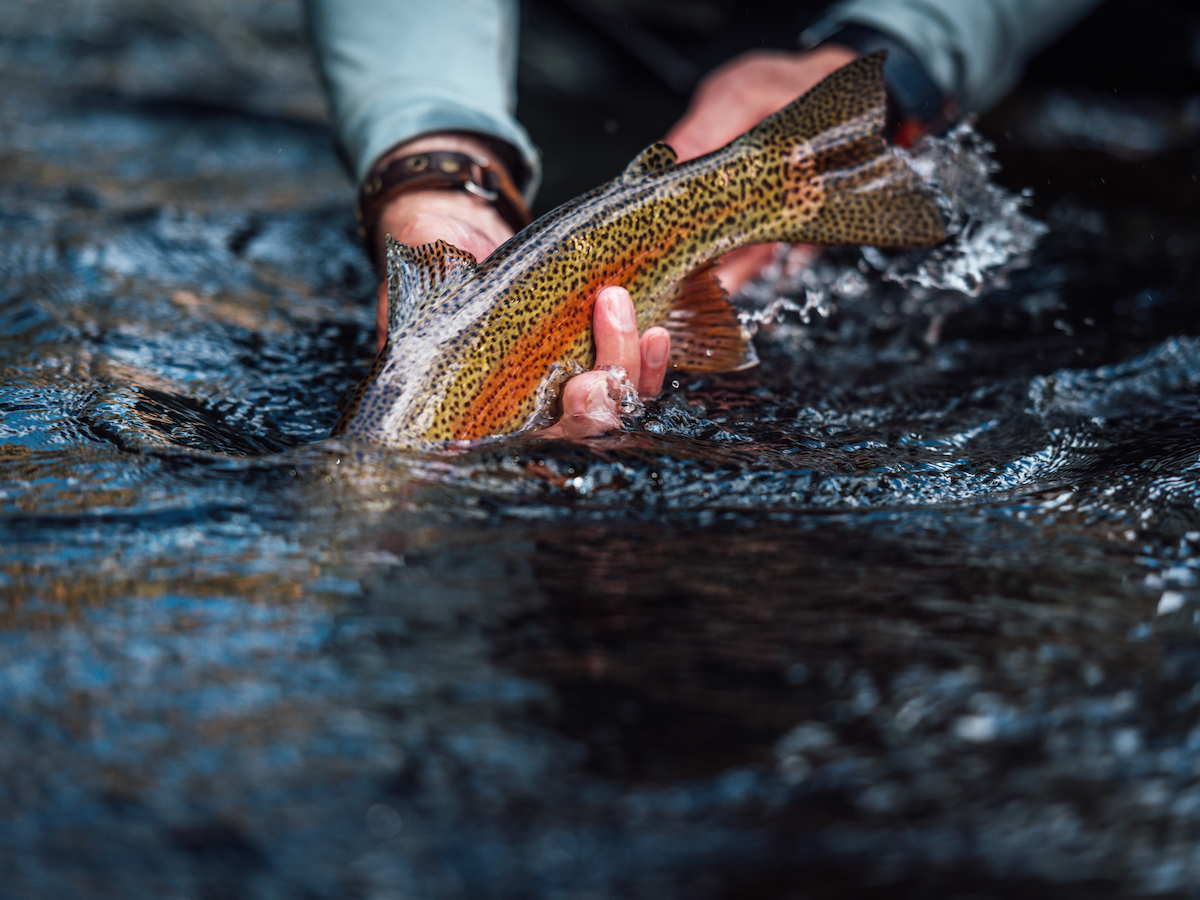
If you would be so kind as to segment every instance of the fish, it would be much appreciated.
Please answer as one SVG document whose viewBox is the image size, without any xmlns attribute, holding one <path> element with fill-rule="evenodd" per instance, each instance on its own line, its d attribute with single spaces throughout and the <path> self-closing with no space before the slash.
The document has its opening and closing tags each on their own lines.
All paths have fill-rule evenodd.
<svg viewBox="0 0 1200 900">
<path fill-rule="evenodd" d="M 800 97 L 720 149 L 682 164 L 666 143 L 651 144 L 619 176 L 540 217 L 481 261 L 442 240 L 414 248 L 387 238 L 389 308 L 387 342 L 330 433 L 402 449 L 429 450 L 528 431 L 550 420 L 558 389 L 569 376 L 595 365 L 592 319 L 595 292 L 606 284 L 624 286 L 633 298 L 639 332 L 661 323 L 671 334 L 671 368 L 703 372 L 734 371 L 757 362 L 749 335 L 712 271 L 720 256 L 745 245 L 774 242 L 911 248 L 935 245 L 946 238 L 936 199 L 909 166 L 882 139 L 886 103 L 882 71 L 886 50 L 862 57 L 837 70 Z"/>
</svg>

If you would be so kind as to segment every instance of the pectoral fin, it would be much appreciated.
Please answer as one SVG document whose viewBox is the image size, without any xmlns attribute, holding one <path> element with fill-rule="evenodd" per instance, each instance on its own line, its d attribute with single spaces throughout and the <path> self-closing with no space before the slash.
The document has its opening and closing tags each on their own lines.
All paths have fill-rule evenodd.
<svg viewBox="0 0 1200 900">
<path fill-rule="evenodd" d="M 673 368 L 709 372 L 723 372 L 749 368 L 759 362 L 747 331 L 740 322 L 728 296 L 713 274 L 714 262 L 698 269 L 680 283 L 670 311 L 664 324 L 671 336 L 670 364 Z"/>
<path fill-rule="evenodd" d="M 397 242 L 389 234 L 386 239 L 388 268 L 388 285 L 389 307 L 388 328 L 389 338 L 409 328 L 416 319 L 419 312 L 435 304 L 474 275 L 476 268 L 476 261 L 473 255 L 441 240 L 418 247 L 413 247 Z"/>
</svg>

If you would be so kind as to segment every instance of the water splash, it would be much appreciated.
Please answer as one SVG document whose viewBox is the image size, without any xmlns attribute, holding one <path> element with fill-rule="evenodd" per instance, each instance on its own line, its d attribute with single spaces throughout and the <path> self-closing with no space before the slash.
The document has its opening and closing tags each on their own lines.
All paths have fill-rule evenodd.
<svg viewBox="0 0 1200 900">
<path fill-rule="evenodd" d="M 927 291 L 948 291 L 975 298 L 991 287 L 1005 287 L 1008 273 L 1028 264 L 1029 254 L 1049 228 L 1022 212 L 1032 195 L 1029 189 L 1016 196 L 990 180 L 1000 167 L 991 156 L 995 148 L 966 121 L 944 136 L 924 138 L 912 152 L 899 151 L 933 192 L 946 221 L 947 241 L 931 250 L 887 251 L 864 246 L 858 259 L 849 260 L 836 253 L 819 254 L 812 246 L 785 247 L 760 279 L 742 289 L 741 297 L 748 308 L 742 319 L 752 329 L 781 320 L 787 313 L 794 313 L 807 325 L 816 317 L 827 318 L 844 302 L 856 300 L 882 287 L 883 281 Z"/>
<path fill-rule="evenodd" d="M 948 242 L 929 251 L 886 254 L 874 248 L 864 248 L 863 257 L 889 281 L 955 291 L 977 297 L 987 285 L 1000 282 L 1010 269 L 1028 264 L 1028 255 L 1048 227 L 1021 212 L 1033 195 L 1029 188 L 1016 195 L 993 183 L 990 177 L 1000 169 L 992 156 L 994 146 L 974 130 L 969 122 L 963 122 L 943 137 L 926 137 L 909 156 L 909 164 L 935 192 L 947 223 Z"/>
</svg>

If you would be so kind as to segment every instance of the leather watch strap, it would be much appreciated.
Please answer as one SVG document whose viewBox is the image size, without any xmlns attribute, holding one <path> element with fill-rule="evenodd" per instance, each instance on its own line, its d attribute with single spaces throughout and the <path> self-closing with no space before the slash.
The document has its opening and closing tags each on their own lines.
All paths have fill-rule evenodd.
<svg viewBox="0 0 1200 900">
<path fill-rule="evenodd" d="M 428 151 L 400 157 L 389 162 L 366 178 L 359 190 L 357 212 L 360 239 L 373 266 L 379 270 L 375 235 L 384 207 L 401 193 L 417 190 L 463 190 L 481 198 L 493 206 L 504 221 L 517 231 L 529 224 L 531 217 L 522 195 L 504 169 L 484 158 L 457 151 Z"/>
</svg>

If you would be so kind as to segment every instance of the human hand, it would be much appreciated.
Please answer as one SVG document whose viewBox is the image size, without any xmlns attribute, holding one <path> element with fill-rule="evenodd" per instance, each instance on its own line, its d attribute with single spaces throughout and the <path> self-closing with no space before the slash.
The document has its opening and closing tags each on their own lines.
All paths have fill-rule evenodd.
<svg viewBox="0 0 1200 900">
<path fill-rule="evenodd" d="M 694 92 L 687 112 L 670 130 L 664 138 L 683 162 L 720 148 L 803 94 L 829 74 L 857 58 L 856 51 L 835 45 L 824 45 L 813 50 L 799 52 L 758 50 L 744 54 L 716 69 L 702 80 Z M 756 245 L 725 254 L 714 272 L 724 288 L 731 293 L 759 272 L 771 260 L 775 245 Z"/>
<path fill-rule="evenodd" d="M 441 239 L 472 254 L 480 262 L 513 234 L 513 230 L 490 203 L 466 191 L 431 190 L 407 191 L 396 196 L 382 211 L 377 228 L 371 238 L 376 246 L 376 259 L 386 259 L 385 238 L 389 234 L 397 241 L 415 247 Z M 486 146 L 468 136 L 456 134 L 426 135 L 396 147 L 376 163 L 377 167 L 401 156 L 435 150 L 448 150 L 468 153 L 485 159 L 489 154 Z M 382 349 L 387 337 L 388 303 L 387 281 L 384 277 L 377 289 L 376 325 L 377 329 L 377 352 Z"/>
<path fill-rule="evenodd" d="M 579 438 L 598 435 L 621 426 L 619 396 L 610 396 L 611 375 L 605 368 L 622 366 L 642 397 L 652 397 L 661 392 L 671 340 L 665 328 L 651 327 L 639 338 L 632 299 L 623 287 L 605 287 L 597 291 L 593 314 L 593 330 L 596 347 L 596 369 L 570 378 L 562 389 L 562 417 L 542 434 L 548 437 Z M 475 255 L 481 261 L 513 233 L 491 207 L 470 194 L 447 191 L 423 191 L 400 195 L 385 211 L 381 220 L 380 235 L 392 234 L 397 241 L 415 246 L 441 239 Z M 382 350 L 387 331 L 387 281 L 379 286 L 377 313 L 378 350 Z M 491 216 L 482 215 L 476 206 L 483 205 Z"/>
<path fill-rule="evenodd" d="M 801 95 L 833 71 L 854 60 L 858 54 L 849 49 L 830 45 L 807 52 L 754 51 L 737 58 L 708 75 L 695 90 L 689 109 L 664 138 L 683 162 L 721 147 Z M 592 319 L 597 351 L 596 368 L 570 379 L 563 388 L 561 419 L 543 432 L 544 436 L 577 438 L 597 435 L 620 427 L 619 399 L 610 393 L 610 375 L 603 367 L 622 366 L 642 397 L 655 396 L 661 391 L 670 349 L 670 336 L 663 327 L 650 328 L 639 340 L 633 305 L 626 289 L 609 286 L 598 290 Z M 770 260 L 774 250 L 772 244 L 745 248 L 726 255 L 715 272 L 730 293 L 755 274 Z"/>
<path fill-rule="evenodd" d="M 600 434 L 619 426 L 619 400 L 609 397 L 610 374 L 601 367 L 622 366 L 642 396 L 654 396 L 661 391 L 669 353 L 670 337 L 662 327 L 651 328 L 639 339 L 632 301 L 624 287 L 605 287 L 597 292 L 593 316 L 593 327 L 597 351 L 597 369 L 573 377 L 564 385 L 562 398 L 563 416 L 543 434 L 547 436 L 576 438 Z M 385 258 L 384 245 L 387 236 L 414 247 L 440 239 L 473 254 L 480 262 L 514 233 L 510 227 L 489 203 L 468 192 L 431 190 L 400 193 L 383 211 L 373 238 L 380 258 Z M 395 148 L 376 165 L 381 165 L 401 156 L 435 150 L 451 150 L 486 155 L 486 147 L 473 144 L 469 136 L 440 134 L 422 137 Z M 388 287 L 384 279 L 377 291 L 377 346 L 381 351 L 387 336 Z"/>
<path fill-rule="evenodd" d="M 597 291 L 593 314 L 593 326 L 596 348 L 596 369 L 571 378 L 564 386 L 562 396 L 562 414 L 559 421 L 542 432 L 545 437 L 579 438 L 593 436 L 621 427 L 619 415 L 619 387 L 605 367 L 622 366 L 641 397 L 652 397 L 661 392 L 670 349 L 670 336 L 664 327 L 656 326 L 649 329 L 639 339 L 634 307 L 628 291 L 621 287 L 607 286 Z"/>
<path fill-rule="evenodd" d="M 389 233 L 399 242 L 416 247 L 441 239 L 470 253 L 480 262 L 513 234 L 511 227 L 499 216 L 491 205 L 469 193 L 459 191 L 427 190 L 401 194 L 385 208 L 380 220 L 379 245 Z M 377 334 L 377 351 L 382 349 L 387 337 L 388 305 L 388 287 L 386 278 L 378 285 L 376 318 Z M 381 249 L 381 258 L 386 258 Z"/>
</svg>

